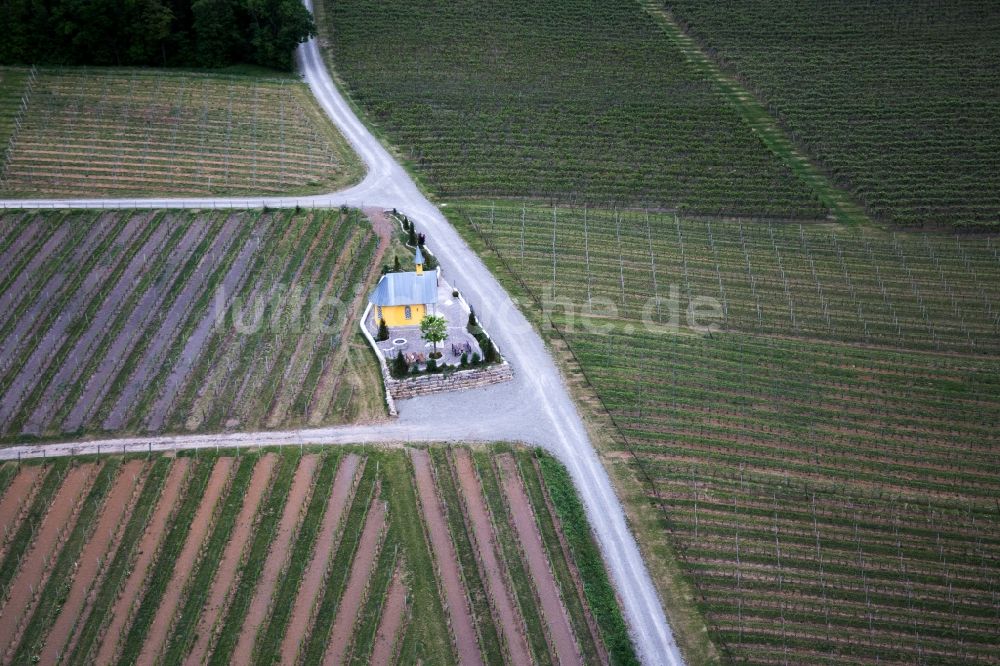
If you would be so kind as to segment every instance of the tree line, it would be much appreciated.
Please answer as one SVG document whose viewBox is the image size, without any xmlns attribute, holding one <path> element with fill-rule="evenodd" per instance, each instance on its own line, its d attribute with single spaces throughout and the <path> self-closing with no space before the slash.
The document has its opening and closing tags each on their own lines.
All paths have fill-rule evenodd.
<svg viewBox="0 0 1000 666">
<path fill-rule="evenodd" d="M 103 65 L 217 68 L 239 63 L 250 63 L 283 70 L 292 69 L 294 48 L 315 33 L 315 25 L 310 13 L 299 0 L 0 0 L 0 14 L 5 31 L 0 40 L 0 64 Z"/>
</svg>

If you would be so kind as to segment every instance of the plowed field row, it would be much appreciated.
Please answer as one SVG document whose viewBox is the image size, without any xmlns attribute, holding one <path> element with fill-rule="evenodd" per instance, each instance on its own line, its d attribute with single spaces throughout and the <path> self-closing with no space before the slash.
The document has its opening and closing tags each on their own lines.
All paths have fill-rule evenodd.
<svg viewBox="0 0 1000 666">
<path fill-rule="evenodd" d="M 0 506 L 17 506 L 10 495 L 41 485 L 34 495 L 40 529 L 23 533 L 29 557 L 2 564 L 10 573 L 0 620 L 5 627 L 5 661 L 29 661 L 44 654 L 50 663 L 134 662 L 139 663 L 364 663 L 373 659 L 380 663 L 518 663 L 517 650 L 541 663 L 583 663 L 586 655 L 611 655 L 621 663 L 636 663 L 630 644 L 612 642 L 623 626 L 617 605 L 592 614 L 591 606 L 614 598 L 603 567 L 579 569 L 577 557 L 589 561 L 598 554 L 588 532 L 560 537 L 562 515 L 579 515 L 579 500 L 548 469 L 557 464 L 543 453 L 525 450 L 393 449 L 356 448 L 349 452 L 334 449 L 219 452 L 178 457 L 108 457 L 95 462 L 60 461 L 19 468 L 13 463 L 0 467 L 0 477 L 11 481 L 0 497 Z M 503 595 L 506 617 L 495 619 L 476 610 L 475 599 Z M 498 647 L 495 636 L 512 631 L 522 647 Z M 527 567 L 513 561 L 510 554 L 521 551 L 511 536 L 523 541 Z M 58 604 L 54 587 L 69 589 L 68 603 Z M 464 557 L 471 538 L 479 555 Z"/>
</svg>

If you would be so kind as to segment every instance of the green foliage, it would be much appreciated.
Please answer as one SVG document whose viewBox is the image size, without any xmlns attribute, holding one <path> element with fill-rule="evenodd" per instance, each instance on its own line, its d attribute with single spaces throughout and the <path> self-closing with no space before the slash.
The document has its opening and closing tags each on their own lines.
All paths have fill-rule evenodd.
<svg viewBox="0 0 1000 666">
<path fill-rule="evenodd" d="M 398 351 L 393 361 L 391 370 L 394 377 L 399 378 L 405 377 L 409 373 L 410 368 L 403 353 L 399 352 Z"/>
<path fill-rule="evenodd" d="M 469 362 L 468 354 L 465 352 L 463 352 L 460 358 L 460 367 L 464 367 L 468 366 Z"/>
<path fill-rule="evenodd" d="M 388 340 L 390 335 L 388 327 L 386 322 L 384 318 L 379 319 L 379 324 L 376 339 L 378 341 L 384 341 Z"/>
<path fill-rule="evenodd" d="M 426 372 L 431 373 L 435 373 L 439 371 L 438 365 L 436 360 L 432 358 L 429 358 L 426 364 Z"/>
<path fill-rule="evenodd" d="M 414 225 L 410 224 L 407 230 L 408 232 L 408 237 L 407 244 L 411 247 L 417 247 L 417 238 Z"/>
<path fill-rule="evenodd" d="M 691 64 L 637 3 L 596 0 L 509 0 L 500 4 L 468 0 L 429 3 L 419 0 L 397 2 L 317 0 L 330 60 L 361 107 L 441 196 L 545 197 L 680 208 L 702 212 L 817 218 L 827 215 L 810 188 L 774 157 L 731 107 L 721 102 L 715 82 Z M 372 40 L 387 26 L 394 26 L 391 40 Z"/>
<path fill-rule="evenodd" d="M 435 315 L 426 315 L 421 322 L 420 326 L 422 339 L 432 343 L 434 351 L 436 352 L 438 344 L 444 341 L 447 337 L 447 321 L 443 316 Z"/>
<path fill-rule="evenodd" d="M 997 226 L 1000 212 L 1000 183 L 993 160 L 1000 150 L 1000 113 L 995 94 L 1000 82 L 1000 14 L 991 0 L 958 0 L 943 5 L 929 1 L 889 0 L 874 3 L 813 0 L 746 0 L 739 2 L 704 2 L 700 0 L 664 0 L 673 13 L 716 60 L 767 104 L 770 111 L 803 149 L 824 166 L 838 184 L 851 190 L 875 217 L 900 226 Z"/>
<path fill-rule="evenodd" d="M 585 595 L 608 651 L 612 664 L 639 664 L 615 595 L 599 552 L 591 534 L 585 512 L 566 469 L 548 454 L 538 450 L 536 456 L 553 504 L 583 583 Z"/>
<path fill-rule="evenodd" d="M 297 45 L 314 34 L 315 28 L 311 14 L 299 0 L 138 0 L 127 2 L 115 0 L 7 0 L 3 7 L 10 37 L 0 42 L 0 63 L 72 64 L 221 67 L 242 61 L 289 72 L 292 68 L 292 54 Z"/>
</svg>

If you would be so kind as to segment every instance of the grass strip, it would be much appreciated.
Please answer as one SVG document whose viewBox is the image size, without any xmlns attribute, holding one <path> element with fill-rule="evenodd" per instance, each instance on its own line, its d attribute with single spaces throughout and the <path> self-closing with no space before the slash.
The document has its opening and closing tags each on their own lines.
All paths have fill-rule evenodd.
<svg viewBox="0 0 1000 666">
<path fill-rule="evenodd" d="M 175 560 L 183 548 L 195 514 L 200 504 L 212 469 L 211 458 L 195 458 L 190 481 L 180 508 L 151 570 L 150 577 L 147 587 L 125 639 L 120 658 L 120 663 L 132 663 L 136 661 L 159 606 L 162 597 L 173 576 Z"/>
<path fill-rule="evenodd" d="M 583 583 L 586 598 L 598 626 L 612 664 L 639 664 L 623 617 L 599 551 L 591 533 L 586 514 L 566 469 L 552 457 L 541 450 L 536 450 L 535 455 L 549 494 Z"/>
<path fill-rule="evenodd" d="M 2 496 L 6 491 L 19 469 L 19 465 L 16 463 L 8 462 L 0 465 L 0 496 Z"/>
<path fill-rule="evenodd" d="M 4 598 L 10 585 L 20 566 L 22 558 L 33 540 L 34 534 L 47 512 L 54 495 L 60 486 L 67 470 L 71 464 L 71 459 L 61 458 L 52 462 L 39 490 L 26 516 L 14 536 L 0 567 L 0 598 Z"/>
<path fill-rule="evenodd" d="M 449 462 L 446 449 L 436 447 L 429 450 L 436 473 L 436 481 L 450 530 L 452 541 L 458 557 L 463 582 L 470 601 L 470 605 L 476 625 L 482 657 L 485 663 L 503 663 L 503 655 L 496 626 L 493 620 L 489 599 L 476 560 L 475 554 L 463 513 Z"/>
<path fill-rule="evenodd" d="M 471 454 L 480 479 L 487 505 L 490 511 L 496 535 L 496 540 L 501 556 L 505 562 L 514 595 L 519 605 L 526 627 L 528 641 L 537 664 L 552 664 L 552 659 L 543 627 L 545 626 L 535 596 L 531 577 L 524 567 L 524 558 L 517 546 L 518 540 L 512 529 L 502 493 L 497 480 L 490 452 L 476 451 Z"/>
<path fill-rule="evenodd" d="M 273 481 L 270 492 L 259 512 L 259 522 L 254 534 L 252 544 L 240 573 L 232 601 L 222 626 L 218 641 L 210 659 L 211 664 L 228 665 L 239 638 L 247 611 L 256 590 L 257 584 L 287 498 L 300 455 L 298 451 L 290 450 L 282 450 L 277 453 L 280 457 L 279 467 Z"/>
<path fill-rule="evenodd" d="M 345 538 L 341 538 L 327 574 L 324 589 L 316 610 L 316 620 L 302 650 L 302 663 L 321 663 L 325 653 L 327 642 L 357 548 L 357 543 L 365 522 L 369 508 L 375 495 L 378 466 L 368 460 L 342 531 Z"/>
<path fill-rule="evenodd" d="M 44 638 L 59 612 L 70 590 L 79 556 L 97 520 L 97 515 L 102 508 L 105 498 L 121 467 L 121 458 L 111 457 L 102 467 L 85 500 L 73 529 L 59 553 L 51 574 L 43 588 L 36 608 L 26 628 L 14 658 L 14 663 L 31 663 L 43 646 Z"/>
<path fill-rule="evenodd" d="M 319 469 L 313 482 L 316 489 L 312 494 L 306 513 L 292 549 L 287 568 L 282 577 L 275 595 L 274 605 L 268 622 L 258 639 L 256 650 L 256 658 L 259 663 L 277 663 L 280 659 L 280 648 L 305 569 L 309 562 L 313 552 L 317 536 L 322 526 L 332 484 L 340 458 L 339 451 L 324 456 Z"/>
<path fill-rule="evenodd" d="M 348 653 L 350 663 L 362 666 L 369 664 L 384 606 L 399 556 L 399 543 L 397 537 L 396 523 L 391 522 L 377 561 L 368 581 L 365 601 L 359 614 L 353 635 L 353 644 Z"/>
<path fill-rule="evenodd" d="M 71 664 L 84 664 L 91 663 L 90 652 L 94 647 L 120 589 L 130 571 L 130 565 L 134 557 L 137 546 L 155 506 L 172 461 L 170 458 L 160 456 L 152 465 L 133 512 L 127 524 L 120 544 L 107 570 L 107 574 L 97 594 L 90 612 L 84 621 L 77 644 L 67 660 Z"/>
<path fill-rule="evenodd" d="M 600 652 L 594 641 L 586 616 L 586 611 L 581 600 L 570 569 L 571 564 L 565 558 L 556 527 L 553 522 L 546 503 L 544 492 L 532 461 L 532 452 L 522 449 L 515 453 L 521 478 L 530 501 L 536 524 L 538 525 L 549 562 L 559 587 L 563 602 L 568 610 L 574 633 L 582 650 L 584 663 L 600 663 Z"/>
<path fill-rule="evenodd" d="M 405 555 L 412 607 L 422 609 L 414 614 L 401 643 L 398 659 L 399 663 L 418 663 L 451 664 L 456 663 L 439 585 L 414 483 L 412 463 L 404 449 L 387 452 L 380 460 L 384 473 L 383 495 L 389 502 L 390 524 L 396 527 L 402 551 Z"/>
<path fill-rule="evenodd" d="M 255 466 L 260 457 L 248 455 L 241 459 L 213 531 L 208 543 L 203 547 L 196 569 L 188 584 L 187 592 L 162 661 L 168 664 L 181 663 L 194 639 L 194 633 L 222 556 L 243 505 L 243 500 Z"/>
</svg>

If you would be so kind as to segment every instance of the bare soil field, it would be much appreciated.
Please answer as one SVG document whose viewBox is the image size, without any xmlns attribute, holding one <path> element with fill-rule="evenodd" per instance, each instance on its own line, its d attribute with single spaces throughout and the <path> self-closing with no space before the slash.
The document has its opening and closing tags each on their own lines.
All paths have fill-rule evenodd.
<svg viewBox="0 0 1000 666">
<path fill-rule="evenodd" d="M 553 644 L 544 654 L 545 662 L 581 663 L 574 644 L 573 606 L 560 601 L 575 575 L 596 590 L 593 568 L 577 568 L 576 557 L 596 557 L 597 549 L 564 560 L 547 502 L 562 503 L 562 490 L 550 496 L 531 462 L 546 454 L 524 449 L 407 448 L 399 447 L 302 448 L 204 451 L 136 457 L 104 456 L 101 462 L 40 461 L 17 468 L 17 462 L 0 465 L 7 492 L 38 486 L 36 508 L 44 514 L 23 559 L 0 570 L 13 572 L 1 618 L 4 653 L 51 663 L 285 663 L 522 663 L 515 650 L 533 659 L 529 646 Z M 544 621 L 515 625 L 521 648 L 500 648 L 504 619 L 522 622 L 524 598 L 512 589 L 538 589 Z M 47 576 L 66 581 L 66 600 L 44 616 L 33 601 Z M 513 568 L 497 540 L 500 527 L 531 543 L 523 547 L 531 566 Z M 67 539 L 72 523 L 79 514 L 94 522 L 76 542 Z M 498 465 L 503 483 L 479 483 L 484 464 Z M 472 598 L 506 610 L 507 616 L 483 614 L 469 604 Z M 75 542 L 80 556 L 62 572 L 56 565 Z M 471 542 L 485 552 L 475 556 L 468 549 Z M 538 520 L 552 529 L 531 529 Z"/>
</svg>

